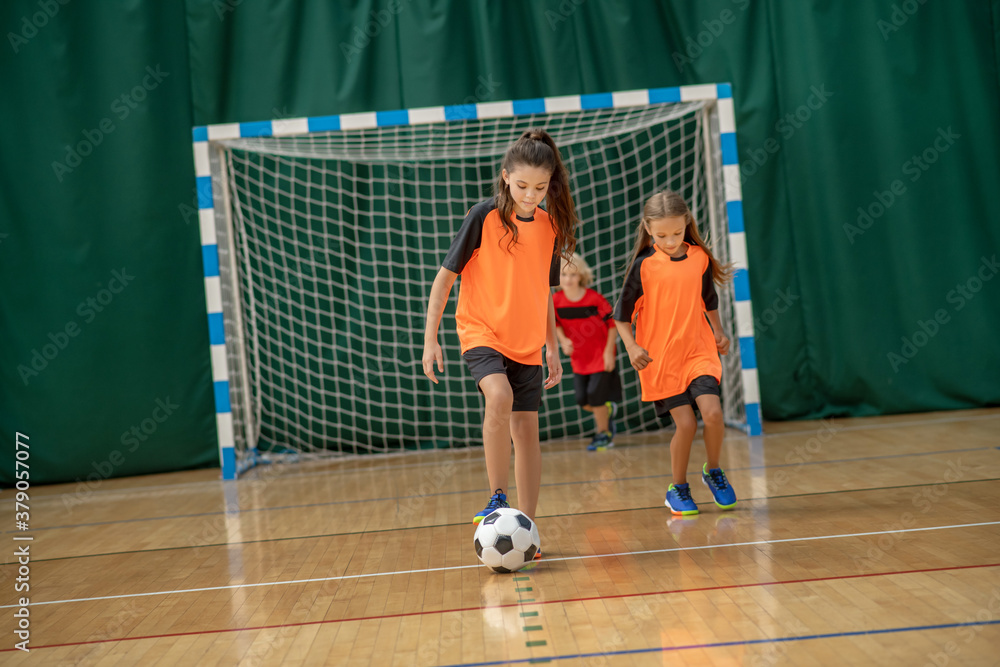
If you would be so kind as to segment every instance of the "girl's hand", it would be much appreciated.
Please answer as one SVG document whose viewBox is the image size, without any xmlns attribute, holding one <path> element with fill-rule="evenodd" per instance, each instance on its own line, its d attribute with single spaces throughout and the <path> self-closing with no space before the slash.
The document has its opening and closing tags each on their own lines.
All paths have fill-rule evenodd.
<svg viewBox="0 0 1000 667">
<path fill-rule="evenodd" d="M 615 348 L 610 350 L 605 350 L 604 355 L 604 368 L 605 372 L 610 372 L 614 371 L 615 367 L 616 359 L 616 352 Z"/>
<path fill-rule="evenodd" d="M 426 342 L 425 343 L 422 359 L 422 363 L 424 374 L 435 384 L 439 383 L 434 371 L 434 364 L 437 363 L 438 372 L 443 373 L 444 368 L 442 350 L 440 344 L 435 340 Z"/>
<path fill-rule="evenodd" d="M 638 371 L 645 369 L 652 361 L 646 350 L 636 345 L 627 350 L 630 360 L 632 366 Z"/>
<path fill-rule="evenodd" d="M 725 335 L 720 333 L 720 334 L 716 336 L 715 341 L 716 342 L 718 351 L 720 355 L 727 355 L 730 347 L 730 341 Z"/>
<path fill-rule="evenodd" d="M 560 382 L 562 375 L 562 367 L 556 347 L 546 346 L 546 362 L 549 373 L 548 377 L 543 385 L 544 389 L 549 389 L 555 386 Z"/>
<path fill-rule="evenodd" d="M 572 341 L 568 338 L 563 341 L 560 344 L 563 353 L 567 356 L 572 356 L 574 350 Z"/>
</svg>

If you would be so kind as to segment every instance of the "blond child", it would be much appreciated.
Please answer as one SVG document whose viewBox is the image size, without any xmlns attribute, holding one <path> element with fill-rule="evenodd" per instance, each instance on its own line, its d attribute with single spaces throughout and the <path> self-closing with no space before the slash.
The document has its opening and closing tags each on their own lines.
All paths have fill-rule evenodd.
<svg viewBox="0 0 1000 667">
<path fill-rule="evenodd" d="M 611 318 L 611 306 L 604 297 L 590 287 L 593 281 L 593 273 L 586 261 L 575 252 L 569 259 L 563 259 L 560 280 L 560 290 L 553 295 L 557 327 L 556 331 L 563 353 L 570 357 L 574 378 L 576 403 L 584 410 L 593 414 L 595 425 L 595 433 L 587 451 L 603 451 L 614 446 L 615 425 L 614 418 L 622 394 L 620 377 L 616 369 L 617 331 Z"/>
</svg>

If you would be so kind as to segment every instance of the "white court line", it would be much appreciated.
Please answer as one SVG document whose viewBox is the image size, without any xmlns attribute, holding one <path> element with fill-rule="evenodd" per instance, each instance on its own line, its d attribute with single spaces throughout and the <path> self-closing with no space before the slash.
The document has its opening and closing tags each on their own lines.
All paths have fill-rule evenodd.
<svg viewBox="0 0 1000 667">
<path fill-rule="evenodd" d="M 986 522 L 860 533 L 840 534 L 723 544 L 714 544 L 701 546 L 625 552 L 556 558 L 543 558 L 541 562 L 566 561 L 629 556 L 733 547 L 768 545 L 793 542 L 802 542 L 841 538 L 860 537 L 960 528 L 1000 525 L 1000 521 Z M 368 578 L 372 577 L 439 572 L 484 567 L 480 564 L 472 565 L 433 568 L 351 575 L 249 584 L 239 584 L 191 589 L 184 589 L 143 593 L 36 602 L 32 601 L 29 606 L 143 597 L 150 596 L 249 588 Z M 0 609 L 16 607 L 20 605 L 0 605 Z"/>
</svg>

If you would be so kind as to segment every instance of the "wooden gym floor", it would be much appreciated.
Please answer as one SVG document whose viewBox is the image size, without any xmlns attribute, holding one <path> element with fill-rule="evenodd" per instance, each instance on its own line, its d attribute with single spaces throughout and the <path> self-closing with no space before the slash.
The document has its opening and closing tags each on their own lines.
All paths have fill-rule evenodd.
<svg viewBox="0 0 1000 667">
<path fill-rule="evenodd" d="M 103 481 L 91 488 L 76 484 L 31 488 L 30 654 L 16 650 L 15 619 L 18 532 L 7 530 L 0 584 L 0 662 L 6 665 L 443 665 L 552 663 L 598 665 L 990 665 L 1000 660 L 1000 409 L 767 425 L 767 436 L 755 439 L 728 430 L 722 462 L 741 500 L 734 512 L 720 512 L 701 483 L 691 484 L 703 512 L 692 519 L 674 519 L 662 503 L 669 472 L 668 433 L 618 437 L 618 448 L 589 454 L 580 441 L 544 444 L 544 469 L 538 520 L 545 559 L 515 575 L 494 575 L 478 564 L 472 545 L 472 516 L 489 497 L 481 449 L 258 468 L 238 482 L 222 483 L 216 469 Z M 4 490 L 0 503 L 13 527 L 13 491 Z M 692 454 L 692 474 L 704 459 L 699 440 Z"/>
</svg>

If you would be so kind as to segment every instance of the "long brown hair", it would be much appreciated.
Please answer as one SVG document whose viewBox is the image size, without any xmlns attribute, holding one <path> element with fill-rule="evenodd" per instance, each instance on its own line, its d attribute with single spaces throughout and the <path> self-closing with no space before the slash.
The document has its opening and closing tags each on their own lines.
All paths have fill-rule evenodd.
<svg viewBox="0 0 1000 667">
<path fill-rule="evenodd" d="M 531 129 L 526 131 L 507 149 L 501 164 L 501 170 L 495 183 L 493 192 L 501 222 L 505 228 L 505 237 L 509 232 L 511 236 L 507 246 L 508 250 L 517 243 L 518 235 L 517 225 L 511 220 L 514 209 L 514 202 L 503 176 L 504 169 L 509 174 L 521 166 L 544 168 L 552 171 L 546 198 L 546 211 L 550 218 L 556 236 L 555 249 L 563 257 L 571 256 L 576 246 L 575 229 L 578 221 L 570 192 L 568 173 L 564 165 L 559 151 L 552 137 L 542 129 Z"/>
<path fill-rule="evenodd" d="M 647 229 L 647 222 L 669 217 L 684 217 L 686 221 L 684 241 L 690 245 L 697 245 L 707 254 L 714 282 L 720 286 L 732 278 L 732 263 L 722 265 L 714 256 L 710 249 L 700 236 L 697 224 L 686 202 L 678 193 L 668 190 L 663 190 L 652 195 L 645 203 L 642 218 L 638 224 L 634 247 L 627 265 L 625 276 L 627 278 L 639 254 L 654 242 Z"/>
</svg>

